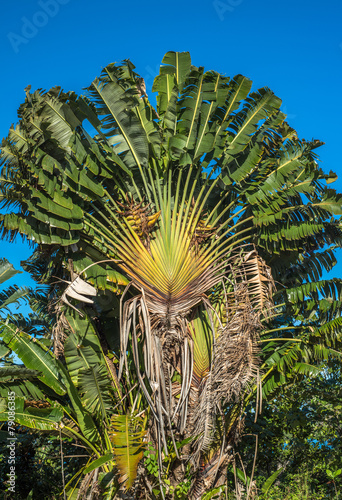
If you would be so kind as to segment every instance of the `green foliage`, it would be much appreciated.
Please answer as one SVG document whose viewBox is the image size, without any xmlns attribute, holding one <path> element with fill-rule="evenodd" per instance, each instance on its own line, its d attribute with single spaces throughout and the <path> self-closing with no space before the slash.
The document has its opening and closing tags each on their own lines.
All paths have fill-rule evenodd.
<svg viewBox="0 0 342 500">
<path fill-rule="evenodd" d="M 335 498 L 336 492 L 341 490 L 340 474 L 341 438 L 341 413 L 342 407 L 339 403 L 341 396 L 341 369 L 339 363 L 335 362 L 329 366 L 321 365 L 320 374 L 311 380 L 306 379 L 291 386 L 286 390 L 280 391 L 271 402 L 264 404 L 263 412 L 255 424 L 252 408 L 246 410 L 246 433 L 258 434 L 259 442 L 255 474 L 259 497 L 263 499 L 289 498 L 298 499 L 302 497 L 311 499 L 320 498 Z M 249 475 L 254 457 L 254 438 L 246 437 L 238 449 Z M 267 490 L 268 483 L 275 474 L 280 474 Z M 329 477 L 328 470 L 336 474 L 336 478 Z M 230 487 L 233 489 L 233 479 Z"/>
<path fill-rule="evenodd" d="M 112 429 L 110 435 L 113 445 L 114 455 L 117 466 L 120 472 L 120 482 L 125 483 L 125 486 L 128 490 L 132 485 L 136 477 L 138 465 L 143 456 L 144 450 L 144 439 L 146 432 L 144 429 L 144 420 L 134 415 L 125 414 L 127 415 L 113 415 L 111 419 L 112 425 Z"/>
<path fill-rule="evenodd" d="M 325 174 L 318 166 L 316 151 L 322 142 L 300 140 L 280 110 L 281 101 L 268 87 L 251 92 L 252 81 L 240 74 L 232 78 L 192 65 L 189 53 L 167 52 L 152 88 L 157 92 L 157 109 L 153 108 L 145 94 L 143 82 L 130 61 L 108 65 L 81 96 L 57 88 L 29 93 L 18 111 L 19 122 L 2 142 L 0 196 L 5 213 L 0 214 L 0 235 L 13 239 L 19 233 L 38 245 L 25 266 L 39 283 L 47 284 L 47 293 L 29 294 L 35 312 L 31 319 L 1 316 L 0 326 L 2 367 L 0 372 L 1 422 L 6 421 L 5 400 L 8 389 L 15 391 L 18 424 L 31 429 L 60 434 L 85 446 L 87 458 L 67 479 L 68 498 L 85 497 L 96 483 L 109 499 L 127 486 L 137 498 L 154 494 L 156 498 L 185 498 L 195 494 L 209 499 L 232 493 L 224 487 L 226 466 L 234 459 L 244 420 L 251 433 L 259 435 L 262 450 L 257 461 L 257 483 L 266 499 L 289 493 L 278 482 L 292 481 L 292 495 L 331 494 L 334 489 L 314 483 L 329 478 L 335 487 L 339 480 L 338 435 L 326 439 L 327 428 L 339 429 L 336 420 L 340 409 L 329 387 L 330 363 L 339 368 L 342 344 L 342 290 L 340 278 L 323 279 L 323 273 L 331 271 L 336 263 L 335 251 L 341 244 L 341 195 L 330 188 L 337 174 Z M 97 289 L 97 298 L 73 294 L 67 307 L 65 289 L 70 290 L 80 276 Z M 12 287 L 0 293 L 1 310 L 29 295 L 27 290 Z M 303 452 L 312 471 L 302 483 L 295 474 Z M 0 283 L 17 273 L 7 261 L 0 260 Z M 246 436 L 240 451 L 251 465 L 251 444 Z M 143 454 L 147 430 L 155 451 Z M 252 422 L 261 405 L 262 395 L 264 408 L 262 420 Z M 237 472 L 240 483 L 252 489 L 243 472 Z M 146 479 L 139 472 L 139 462 L 147 469 Z M 13 361 L 13 353 L 21 360 L 23 367 Z M 89 122 L 96 132 L 87 133 Z M 244 343 L 236 337 L 245 333 Z"/>
<path fill-rule="evenodd" d="M 62 473 L 59 438 L 56 436 L 47 436 L 46 434 L 29 432 L 23 429 L 16 431 L 17 442 L 16 443 L 16 468 L 17 472 L 16 489 L 16 493 L 11 495 L 12 500 L 21 500 L 24 498 L 42 498 L 49 500 L 56 500 L 61 492 L 62 478 Z M 81 455 L 80 448 L 73 445 L 70 439 L 63 439 L 64 466 L 64 471 L 66 482 L 70 479 L 80 467 L 84 461 L 84 457 L 78 457 Z M 0 474 L 3 481 L 0 488 L 0 498 L 6 498 L 5 490 L 8 484 L 6 480 L 6 474 L 8 474 L 7 460 L 8 458 L 8 450 L 6 446 L 8 434 L 4 431 L 0 431 Z"/>
</svg>

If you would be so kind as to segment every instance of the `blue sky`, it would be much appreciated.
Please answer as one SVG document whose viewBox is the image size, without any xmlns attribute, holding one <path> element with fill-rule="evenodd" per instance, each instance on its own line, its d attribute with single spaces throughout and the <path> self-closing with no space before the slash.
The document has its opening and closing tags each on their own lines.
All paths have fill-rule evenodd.
<svg viewBox="0 0 342 500">
<path fill-rule="evenodd" d="M 318 150 L 324 171 L 334 170 L 341 177 L 332 187 L 342 192 L 342 161 L 339 153 L 341 132 L 342 100 L 340 96 L 342 76 L 342 4 L 340 0 L 302 2 L 297 0 L 289 0 L 285 3 L 268 0 L 195 0 L 165 2 L 132 0 L 128 2 L 78 0 L 16 0 L 12 2 L 3 2 L 0 31 L 1 65 L 2 77 L 0 81 L 1 94 L 0 135 L 6 137 L 10 124 L 16 121 L 16 110 L 25 97 L 24 89 L 29 83 L 33 89 L 61 85 L 64 90 L 73 90 L 80 93 L 108 63 L 128 58 L 136 65 L 137 71 L 145 78 L 149 95 L 153 79 L 157 73 L 163 54 L 169 50 L 190 51 L 193 64 L 218 71 L 230 76 L 241 73 L 253 80 L 255 89 L 264 86 L 270 87 L 283 101 L 283 111 L 288 114 L 288 121 L 297 131 L 301 138 L 322 140 L 327 144 Z M 13 245 L 1 241 L 0 256 L 7 257 L 18 269 L 21 260 L 30 256 L 31 248 L 19 242 Z M 30 282 L 24 274 L 11 279 L 19 284 Z M 342 264 L 334 272 L 337 277 Z"/>
</svg>

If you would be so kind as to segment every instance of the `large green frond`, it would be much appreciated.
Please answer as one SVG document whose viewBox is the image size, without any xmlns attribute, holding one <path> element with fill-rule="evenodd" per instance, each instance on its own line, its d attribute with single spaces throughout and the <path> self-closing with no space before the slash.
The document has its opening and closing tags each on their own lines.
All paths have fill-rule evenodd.
<svg viewBox="0 0 342 500">
<path fill-rule="evenodd" d="M 110 435 L 114 450 L 114 457 L 120 473 L 120 483 L 124 483 L 127 490 L 131 487 L 136 477 L 138 465 L 143 456 L 143 452 L 145 445 L 145 438 L 146 432 L 143 428 L 143 423 L 142 418 L 129 414 L 124 415 L 114 415 L 111 420 L 112 428 Z"/>
<path fill-rule="evenodd" d="M 8 323 L 2 323 L 0 326 L 0 335 L 3 341 L 22 361 L 27 368 L 34 370 L 38 370 L 41 374 L 38 378 L 45 384 L 52 389 L 58 394 L 63 395 L 66 391 L 58 364 L 51 352 L 38 340 L 23 332 L 17 330 L 15 326 Z"/>
</svg>

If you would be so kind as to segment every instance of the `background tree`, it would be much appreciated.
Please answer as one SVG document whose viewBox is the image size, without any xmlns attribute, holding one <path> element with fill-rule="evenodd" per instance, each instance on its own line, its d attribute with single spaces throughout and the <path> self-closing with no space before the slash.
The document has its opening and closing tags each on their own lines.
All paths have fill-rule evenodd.
<svg viewBox="0 0 342 500">
<path fill-rule="evenodd" d="M 278 498 L 287 498 L 292 500 L 302 498 L 318 499 L 329 498 L 336 498 L 335 485 L 340 491 L 341 464 L 340 460 L 341 432 L 340 426 L 341 408 L 341 372 L 339 363 L 322 363 L 320 374 L 312 379 L 306 378 L 281 390 L 274 399 L 264 405 L 263 412 L 255 423 L 250 412 L 247 412 L 245 432 L 246 436 L 240 443 L 237 450 L 241 457 L 237 464 L 240 473 L 236 479 L 241 485 L 245 486 L 242 464 L 250 478 L 254 458 L 255 436 L 258 435 L 258 452 L 255 469 L 254 479 L 259 489 L 260 498 L 267 498 L 271 500 Z M 236 485 L 232 468 L 229 473 L 230 490 L 234 491 Z M 280 472 L 275 479 L 275 484 L 271 484 L 266 494 L 267 479 Z M 337 474 L 333 483 L 329 471 Z"/>
</svg>

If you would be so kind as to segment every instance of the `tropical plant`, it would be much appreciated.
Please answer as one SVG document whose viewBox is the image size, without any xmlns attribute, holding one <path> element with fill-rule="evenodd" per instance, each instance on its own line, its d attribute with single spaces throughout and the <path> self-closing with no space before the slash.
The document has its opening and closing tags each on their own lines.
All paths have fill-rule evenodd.
<svg viewBox="0 0 342 500">
<path fill-rule="evenodd" d="M 117 390 L 111 367 L 111 360 L 104 355 L 101 345 L 89 318 L 75 322 L 75 313 L 71 312 L 63 318 L 72 332 L 65 343 L 65 363 L 61 362 L 40 340 L 21 331 L 8 321 L 1 322 L 0 328 L 3 346 L 10 352 L 15 354 L 24 364 L 20 366 L 17 362 L 7 362 L 6 367 L 1 369 L 0 395 L 1 399 L 1 421 L 8 421 L 6 400 L 8 393 L 15 393 L 15 424 L 50 435 L 71 438 L 87 452 L 89 457 L 65 486 L 70 498 L 76 492 L 80 497 L 98 481 L 98 472 L 93 472 L 100 464 L 106 473 L 110 473 L 116 463 L 126 480 L 124 465 L 120 468 L 118 445 L 126 457 L 134 459 L 137 446 L 142 448 L 145 420 L 125 410 L 124 417 L 130 432 L 123 428 L 122 417 L 116 413 L 120 404 L 120 397 L 116 396 Z M 85 476 L 82 483 L 80 480 L 83 472 Z M 95 460 L 96 468 L 91 465 Z M 129 480 L 134 477 L 131 473 Z"/>
<path fill-rule="evenodd" d="M 52 284 L 54 274 L 69 283 L 54 296 L 58 301 L 54 331 L 54 353 L 49 355 L 57 378 L 49 388 L 62 395 L 68 393 L 79 429 L 100 456 L 110 450 L 108 435 L 113 425 L 128 435 L 127 410 L 132 420 L 137 419 L 136 410 L 143 412 L 144 423 L 130 435 L 140 442 L 132 443 L 133 461 L 123 452 L 116 457 L 120 478 L 132 486 L 144 442 L 151 442 L 159 465 L 157 487 L 153 477 L 135 490 L 136 495 L 145 488 L 157 496 L 174 495 L 174 485 L 191 480 L 191 497 L 198 498 L 213 486 L 219 487 L 225 480 L 227 464 L 234 459 L 233 449 L 243 429 L 242 412 L 256 397 L 256 414 L 261 407 L 262 398 L 270 398 L 279 387 L 305 375 L 319 373 L 315 361 L 340 356 L 341 333 L 341 279 L 322 280 L 323 269 L 330 270 L 336 263 L 334 252 L 341 242 L 341 196 L 325 185 L 337 179 L 333 171 L 326 175 L 318 166 L 314 150 L 323 143 L 300 141 L 280 110 L 281 102 L 267 87 L 251 93 L 251 81 L 241 75 L 231 78 L 193 66 L 188 53 L 168 52 L 152 87 L 157 94 L 156 110 L 150 105 L 143 80 L 128 60 L 119 65 L 110 64 L 90 86 L 86 97 L 57 88 L 28 94 L 18 113 L 19 121 L 2 144 L 1 197 L 7 212 L 0 216 L 2 235 L 13 239 L 18 232 L 39 245 L 29 266 L 39 273 L 44 268 L 44 282 Z M 123 397 L 130 401 L 118 418 L 113 416 L 113 409 Z M 102 419 L 103 432 L 97 433 L 91 422 Z M 118 368 L 107 360 L 116 355 Z M 114 385 L 109 388 L 107 377 L 109 371 Z M 26 347 L 20 353 L 26 366 Z M 103 443 L 96 448 L 92 440 Z M 178 443 L 187 442 L 179 451 Z"/>
<path fill-rule="evenodd" d="M 1 290 L 0 295 L 0 314 L 4 319 L 10 310 L 10 306 L 17 305 L 22 301 L 28 298 L 29 289 L 25 287 L 20 288 L 15 285 L 13 285 L 4 290 Z M 0 258 L 0 285 L 3 285 L 6 281 L 10 279 L 20 272 L 14 269 L 13 265 L 9 263 L 7 259 L 3 258 Z"/>
</svg>

